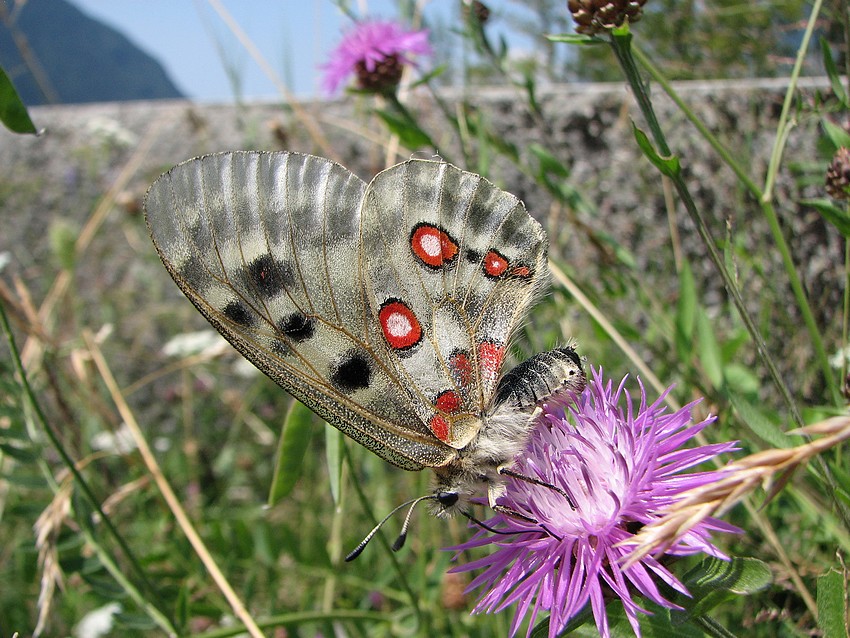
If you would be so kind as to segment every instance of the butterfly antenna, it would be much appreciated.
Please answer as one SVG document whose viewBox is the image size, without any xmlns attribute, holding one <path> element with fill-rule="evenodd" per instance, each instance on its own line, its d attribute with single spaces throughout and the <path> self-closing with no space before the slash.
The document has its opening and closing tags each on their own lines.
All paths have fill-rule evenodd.
<svg viewBox="0 0 850 638">
<path fill-rule="evenodd" d="M 414 509 L 422 500 L 436 500 L 437 496 L 433 494 L 429 494 L 415 499 L 413 501 L 409 501 L 411 504 L 408 512 L 404 520 L 401 531 L 392 546 L 392 551 L 397 551 L 402 548 L 406 540 L 408 530 Z"/>
<path fill-rule="evenodd" d="M 345 558 L 346 563 L 352 561 L 358 557 L 364 550 L 367 545 L 385 523 L 397 512 L 403 508 L 411 504 L 414 506 L 420 501 L 427 498 L 433 498 L 433 495 L 426 495 L 428 496 L 415 498 L 405 502 L 397 506 L 391 511 L 367 534 L 354 550 L 349 553 Z M 394 552 L 396 548 L 395 546 L 399 541 L 393 544 Z M 403 528 L 405 534 L 406 529 Z M 407 515 L 409 519 L 410 514 Z M 403 540 L 400 542 L 403 544 Z"/>
</svg>

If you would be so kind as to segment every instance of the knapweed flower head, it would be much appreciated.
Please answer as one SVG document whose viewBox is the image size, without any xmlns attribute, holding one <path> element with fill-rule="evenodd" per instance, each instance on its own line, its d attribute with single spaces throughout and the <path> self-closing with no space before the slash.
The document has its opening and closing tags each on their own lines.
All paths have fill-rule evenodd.
<svg viewBox="0 0 850 638">
<path fill-rule="evenodd" d="M 624 545 L 640 528 L 654 520 L 686 490 L 715 481 L 718 471 L 684 472 L 720 454 L 735 450 L 734 442 L 687 448 L 682 447 L 714 420 L 714 416 L 694 424 L 692 414 L 695 402 L 669 414 L 662 403 L 667 393 L 648 406 L 644 388 L 640 384 L 640 403 L 635 407 L 622 382 L 614 389 L 598 370 L 572 406 L 544 405 L 525 452 L 518 458 L 512 470 L 539 482 L 509 478 L 505 494 L 497 503 L 503 510 L 486 523 L 504 533 L 495 535 L 483 530 L 454 551 L 492 545 L 490 555 L 454 569 L 461 571 L 484 569 L 469 586 L 487 588 L 473 611 L 499 611 L 516 602 L 517 607 L 511 630 L 514 634 L 525 616 L 530 613 L 530 629 L 541 609 L 550 612 L 549 636 L 555 637 L 588 602 L 601 636 L 610 636 L 605 602 L 617 596 L 635 633 L 640 636 L 637 614 L 644 611 L 632 598 L 633 592 L 661 606 L 677 607 L 660 593 L 658 580 L 679 592 L 687 593 L 683 584 L 655 557 L 647 556 L 626 568 L 622 565 L 630 549 Z M 709 540 L 713 531 L 738 532 L 737 528 L 709 517 L 682 535 L 665 552 L 677 556 L 699 553 L 726 558 Z"/>
<path fill-rule="evenodd" d="M 576 23 L 576 31 L 581 34 L 592 35 L 602 32 L 609 32 L 614 28 L 620 26 L 627 20 L 631 23 L 637 22 L 641 17 L 643 8 L 647 0 L 568 0 L 568 7 Z"/>
<path fill-rule="evenodd" d="M 404 66 L 413 64 L 413 56 L 431 54 L 431 48 L 427 40 L 428 30 L 409 31 L 394 21 L 368 21 L 357 24 L 343 39 L 331 54 L 327 63 L 322 67 L 325 73 L 324 80 L 324 88 L 330 93 L 334 93 L 353 74 L 356 78 L 358 88 L 369 91 L 382 92 L 394 89 L 399 83 Z"/>
</svg>

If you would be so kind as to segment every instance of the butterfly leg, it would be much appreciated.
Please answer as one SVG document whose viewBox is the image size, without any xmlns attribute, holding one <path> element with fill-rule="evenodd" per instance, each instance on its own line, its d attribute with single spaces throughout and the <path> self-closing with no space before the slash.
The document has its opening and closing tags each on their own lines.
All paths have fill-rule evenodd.
<svg viewBox="0 0 850 638">
<path fill-rule="evenodd" d="M 506 467 L 500 467 L 498 471 L 500 475 L 507 476 L 529 483 L 550 489 L 561 495 L 569 504 L 571 509 L 575 510 L 576 506 L 568 494 L 562 489 L 556 486 L 541 480 L 514 471 Z M 502 485 L 502 494 L 504 491 L 504 485 Z M 493 502 L 491 501 L 491 507 Z"/>
</svg>

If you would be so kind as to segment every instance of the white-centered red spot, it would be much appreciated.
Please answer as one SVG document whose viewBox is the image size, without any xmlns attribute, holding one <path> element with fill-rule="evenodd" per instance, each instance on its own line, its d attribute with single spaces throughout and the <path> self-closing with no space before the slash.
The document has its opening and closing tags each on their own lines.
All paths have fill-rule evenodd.
<svg viewBox="0 0 850 638">
<path fill-rule="evenodd" d="M 411 248 L 414 254 L 425 264 L 434 268 L 440 267 L 454 259 L 458 252 L 457 243 L 444 231 L 435 226 L 423 223 L 416 226 L 411 236 Z"/>
<path fill-rule="evenodd" d="M 394 299 L 390 299 L 383 304 L 379 312 L 379 320 L 386 340 L 393 349 L 400 350 L 407 349 L 420 342 L 422 335 L 422 329 L 414 313 L 404 302 Z"/>
<path fill-rule="evenodd" d="M 494 250 L 491 250 L 484 256 L 483 267 L 485 274 L 491 277 L 501 277 L 508 268 L 509 264 L 506 258 Z"/>
<path fill-rule="evenodd" d="M 491 387 L 497 381 L 499 372 L 501 368 L 505 352 L 505 346 L 494 342 L 484 341 L 479 344 L 479 357 L 482 381 L 485 387 Z"/>
<path fill-rule="evenodd" d="M 450 414 L 457 413 L 461 407 L 461 397 L 453 390 L 445 390 L 438 395 L 435 402 L 435 406 L 439 411 Z"/>
<path fill-rule="evenodd" d="M 429 427 L 436 437 L 443 442 L 448 442 L 449 438 L 449 433 L 450 427 L 449 422 L 445 417 L 440 414 L 435 414 L 430 420 Z"/>
</svg>

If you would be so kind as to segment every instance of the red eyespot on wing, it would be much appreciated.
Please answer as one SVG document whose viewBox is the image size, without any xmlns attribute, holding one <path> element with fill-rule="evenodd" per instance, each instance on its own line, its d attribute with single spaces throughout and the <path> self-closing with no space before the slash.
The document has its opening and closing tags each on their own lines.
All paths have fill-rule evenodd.
<svg viewBox="0 0 850 638">
<path fill-rule="evenodd" d="M 448 363 L 453 379 L 460 385 L 466 387 L 472 382 L 472 363 L 467 353 L 462 351 L 456 351 L 450 357 Z"/>
<path fill-rule="evenodd" d="M 438 268 L 453 260 L 458 253 L 457 243 L 444 231 L 433 225 L 422 223 L 415 226 L 410 241 L 412 251 L 423 263 L 432 268 Z"/>
<path fill-rule="evenodd" d="M 436 437 L 443 442 L 448 442 L 449 436 L 449 422 L 445 417 L 439 414 L 435 414 L 430 420 L 429 427 Z"/>
<path fill-rule="evenodd" d="M 495 250 L 491 250 L 484 256 L 483 269 L 487 276 L 497 278 L 502 276 L 507 270 L 509 265 L 506 258 Z"/>
<path fill-rule="evenodd" d="M 492 387 L 498 379 L 498 375 L 504 358 L 505 350 L 505 345 L 485 341 L 479 344 L 479 359 L 480 363 L 482 380 L 485 387 Z"/>
<path fill-rule="evenodd" d="M 453 390 L 445 390 L 438 395 L 435 402 L 435 406 L 439 411 L 450 414 L 455 413 L 461 409 L 461 397 Z"/>
<path fill-rule="evenodd" d="M 385 337 L 390 347 L 396 350 L 405 350 L 417 345 L 422 339 L 422 329 L 415 315 L 405 303 L 396 299 L 388 299 L 381 307 L 379 313 L 379 320 Z"/>
</svg>

